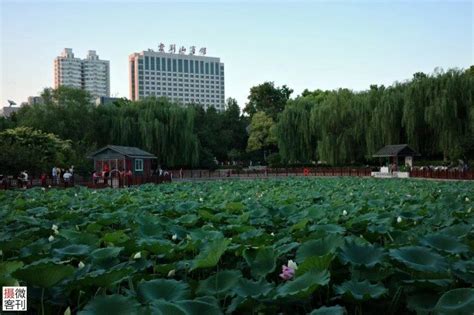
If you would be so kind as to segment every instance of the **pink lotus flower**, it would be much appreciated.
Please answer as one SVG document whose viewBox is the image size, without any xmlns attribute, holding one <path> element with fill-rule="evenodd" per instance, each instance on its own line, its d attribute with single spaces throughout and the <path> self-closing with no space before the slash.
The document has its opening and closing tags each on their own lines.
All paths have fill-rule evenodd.
<svg viewBox="0 0 474 315">
<path fill-rule="evenodd" d="M 285 280 L 289 280 L 293 278 L 295 274 L 295 269 L 292 268 L 285 265 L 282 265 L 282 273 L 278 275 L 283 279 Z"/>
</svg>

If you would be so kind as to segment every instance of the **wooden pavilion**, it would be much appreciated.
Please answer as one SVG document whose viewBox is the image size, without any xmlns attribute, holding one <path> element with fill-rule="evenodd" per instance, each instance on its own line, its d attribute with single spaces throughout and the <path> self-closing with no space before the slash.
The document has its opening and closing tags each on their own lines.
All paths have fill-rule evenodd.
<svg viewBox="0 0 474 315">
<path fill-rule="evenodd" d="M 152 174 L 152 165 L 157 158 L 157 157 L 150 153 L 136 147 L 132 147 L 112 145 L 108 145 L 90 154 L 87 158 L 94 159 L 94 168 L 96 172 L 103 173 L 103 172 L 126 171 L 131 170 L 134 175 L 139 175 L 148 176 Z"/>
<path fill-rule="evenodd" d="M 399 164 L 399 158 L 405 158 L 404 165 L 412 167 L 413 165 L 413 156 L 419 156 L 420 154 L 415 151 L 406 144 L 400 144 L 398 145 L 388 145 L 382 148 L 372 156 L 375 157 L 383 158 L 385 157 L 391 159 L 391 161 L 397 168 Z"/>
</svg>

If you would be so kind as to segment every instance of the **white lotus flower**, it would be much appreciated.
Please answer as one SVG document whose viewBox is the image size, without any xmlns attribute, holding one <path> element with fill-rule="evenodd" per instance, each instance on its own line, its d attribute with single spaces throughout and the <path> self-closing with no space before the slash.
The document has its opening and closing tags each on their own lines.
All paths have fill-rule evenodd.
<svg viewBox="0 0 474 315">
<path fill-rule="evenodd" d="M 417 223 L 416 219 L 414 222 L 414 225 L 418 224 Z"/>
<path fill-rule="evenodd" d="M 141 257 L 141 252 L 137 252 L 133 257 L 133 259 L 140 259 Z"/>
<path fill-rule="evenodd" d="M 41 188 L 43 192 L 44 191 L 47 189 L 44 187 Z"/>
<path fill-rule="evenodd" d="M 53 224 L 51 228 L 53 230 L 58 230 L 58 226 L 54 224 Z"/>
<path fill-rule="evenodd" d="M 48 188 L 51 188 L 51 185 L 48 185 Z"/>
<path fill-rule="evenodd" d="M 203 198 L 201 196 L 199 199 L 200 202 L 203 202 Z"/>
<path fill-rule="evenodd" d="M 275 236 L 275 235 L 272 231 L 270 234 L 271 236 Z"/>
<path fill-rule="evenodd" d="M 53 235 L 50 235 L 48 239 L 49 242 L 51 242 L 55 239 Z"/>
<path fill-rule="evenodd" d="M 75 197 L 78 197 L 78 195 L 79 194 L 75 193 Z"/>
<path fill-rule="evenodd" d="M 57 235 L 59 234 L 59 231 L 58 230 L 54 230 L 54 234 Z"/>
<path fill-rule="evenodd" d="M 177 234 L 173 234 L 172 237 L 173 242 L 174 241 L 177 240 Z"/>
<path fill-rule="evenodd" d="M 397 223 L 401 223 L 402 222 L 402 218 L 399 216 L 398 215 L 397 222 Z"/>
<path fill-rule="evenodd" d="M 471 200 L 467 197 L 465 197 L 465 201 L 468 202 Z"/>
<path fill-rule="evenodd" d="M 94 190 L 93 192 L 92 190 L 92 194 L 96 194 L 98 192 Z"/>
<path fill-rule="evenodd" d="M 167 276 L 170 277 L 176 276 L 175 275 L 175 269 L 169 271 Z"/>
<path fill-rule="evenodd" d="M 471 213 L 471 208 L 472 210 L 471 206 L 467 211 L 467 213 Z"/>
<path fill-rule="evenodd" d="M 348 212 L 345 210 L 343 210 L 342 214 L 343 216 L 347 216 Z"/>
<path fill-rule="evenodd" d="M 85 267 L 85 265 L 81 260 L 78 265 L 78 268 L 81 269 Z"/>
<path fill-rule="evenodd" d="M 288 260 L 287 266 L 290 268 L 294 269 L 292 270 L 297 270 L 298 268 L 297 264 L 292 260 Z"/>
</svg>

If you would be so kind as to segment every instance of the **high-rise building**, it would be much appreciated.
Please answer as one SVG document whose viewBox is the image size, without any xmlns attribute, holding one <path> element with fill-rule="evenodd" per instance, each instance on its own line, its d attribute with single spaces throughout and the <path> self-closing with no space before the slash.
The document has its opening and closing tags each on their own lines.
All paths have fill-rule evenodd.
<svg viewBox="0 0 474 315">
<path fill-rule="evenodd" d="M 130 86 L 130 98 L 133 100 L 138 100 L 148 96 L 163 97 L 167 97 L 172 100 L 184 104 L 192 103 L 201 105 L 206 108 L 212 106 L 219 110 L 223 110 L 225 102 L 224 73 L 224 65 L 219 58 L 200 55 L 194 55 L 195 47 L 191 47 L 191 54 L 185 54 L 184 46 L 180 49 L 178 54 L 174 53 L 174 44 L 170 49 L 171 53 L 165 53 L 162 43 L 158 52 L 150 49 L 138 53 L 134 53 L 129 56 Z M 200 49 L 205 54 L 205 49 Z"/>
<path fill-rule="evenodd" d="M 54 87 L 57 88 L 61 85 L 84 89 L 89 92 L 94 98 L 104 96 L 110 96 L 110 68 L 109 61 L 105 60 L 100 60 L 99 57 L 94 50 L 89 50 L 86 59 L 75 58 L 71 48 L 65 48 L 61 55 L 55 58 L 54 65 Z"/>
</svg>

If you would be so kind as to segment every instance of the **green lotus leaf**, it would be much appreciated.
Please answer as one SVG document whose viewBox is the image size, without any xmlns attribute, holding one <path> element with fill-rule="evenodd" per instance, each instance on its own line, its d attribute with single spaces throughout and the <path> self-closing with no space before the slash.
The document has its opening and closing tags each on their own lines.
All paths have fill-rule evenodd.
<svg viewBox="0 0 474 315">
<path fill-rule="evenodd" d="M 80 277 L 76 279 L 75 284 L 77 286 L 92 286 L 109 287 L 116 283 L 121 281 L 129 275 L 133 273 L 135 269 L 128 267 L 126 268 L 119 268 L 106 271 L 102 269 L 98 270 L 85 274 Z"/>
<path fill-rule="evenodd" d="M 244 208 L 244 205 L 240 202 L 230 202 L 225 205 L 225 208 L 228 213 L 241 213 Z"/>
<path fill-rule="evenodd" d="M 309 315 L 343 315 L 347 314 L 346 310 L 344 307 L 337 305 L 328 307 L 325 306 L 321 307 L 312 311 Z"/>
<path fill-rule="evenodd" d="M 463 244 L 453 237 L 445 235 L 439 234 L 434 234 L 424 237 L 421 241 L 422 244 L 436 249 L 438 250 L 447 252 L 453 254 L 463 253 L 469 251 L 469 247 L 467 245 Z"/>
<path fill-rule="evenodd" d="M 298 266 L 298 268 L 296 272 L 296 276 L 302 275 L 303 274 L 311 270 L 320 271 L 326 270 L 330 268 L 329 267 L 335 256 L 334 254 L 330 253 L 322 256 L 311 256 L 307 258 L 301 263 Z"/>
<path fill-rule="evenodd" d="M 102 238 L 102 240 L 109 243 L 118 244 L 123 243 L 129 240 L 130 238 L 126 235 L 124 231 L 120 230 L 112 232 L 110 232 L 105 234 Z"/>
<path fill-rule="evenodd" d="M 343 241 L 341 237 L 336 235 L 331 235 L 324 238 L 316 239 L 307 241 L 302 244 L 298 249 L 296 255 L 296 261 L 299 263 L 303 262 L 307 258 L 313 256 L 323 256 L 331 253 L 335 253 L 338 247 L 342 245 L 342 241 Z"/>
<path fill-rule="evenodd" d="M 474 308 L 474 288 L 457 288 L 444 293 L 440 298 L 434 308 L 435 314 L 458 315 L 472 315 Z"/>
<path fill-rule="evenodd" d="M 177 204 L 178 205 L 174 208 L 178 211 L 181 212 L 189 213 L 199 207 L 199 203 L 198 202 L 190 201 L 186 201 L 188 202 L 184 202 Z"/>
<path fill-rule="evenodd" d="M 323 271 L 314 271 L 312 270 L 302 275 L 279 286 L 276 293 L 275 298 L 282 297 L 287 297 L 296 296 L 300 298 L 306 297 L 310 294 L 318 288 L 316 287 L 327 285 L 329 282 L 329 273 L 327 270 Z"/>
<path fill-rule="evenodd" d="M 117 257 L 119 254 L 123 249 L 123 247 L 107 247 L 103 248 L 97 249 L 90 253 L 90 256 L 93 260 L 98 261 Z"/>
<path fill-rule="evenodd" d="M 108 315 L 112 314 L 117 315 L 132 315 L 139 314 L 139 309 L 140 305 L 137 301 L 131 298 L 120 295 L 110 295 L 106 296 L 98 296 L 91 300 L 78 315 Z"/>
<path fill-rule="evenodd" d="M 16 280 L 11 276 L 12 273 L 25 265 L 20 261 L 6 261 L 0 263 L 0 286 L 13 286 Z"/>
<path fill-rule="evenodd" d="M 67 257 L 82 256 L 86 256 L 90 254 L 91 249 L 90 247 L 86 245 L 77 244 L 73 244 L 62 248 L 56 249 L 53 250 L 53 253 L 57 256 L 61 258 Z"/>
<path fill-rule="evenodd" d="M 243 278 L 239 278 L 237 284 L 233 289 L 235 293 L 239 296 L 244 297 L 250 297 L 255 298 L 267 295 L 274 288 L 272 284 L 267 282 L 263 277 L 258 281 L 254 281 L 247 279 Z"/>
<path fill-rule="evenodd" d="M 92 234 L 88 233 L 84 231 L 79 232 L 79 231 L 64 229 L 60 229 L 60 233 L 61 237 L 63 237 L 71 243 L 76 244 L 83 244 L 96 247 L 99 243 L 99 238 L 96 236 Z M 101 227 L 100 224 L 99 227 Z"/>
<path fill-rule="evenodd" d="M 138 283 L 137 292 L 139 299 L 142 301 L 150 303 L 155 301 L 161 299 L 168 301 L 174 301 L 185 300 L 190 297 L 190 289 L 188 284 L 183 282 L 170 279 L 157 279 L 153 280 Z"/>
<path fill-rule="evenodd" d="M 335 291 L 337 294 L 346 295 L 350 296 L 357 300 L 361 300 L 376 299 L 380 297 L 386 293 L 387 289 L 381 284 L 371 284 L 368 280 L 362 281 L 357 281 L 353 279 L 345 282 L 340 285 L 335 287 Z"/>
<path fill-rule="evenodd" d="M 383 249 L 374 246 L 369 244 L 359 245 L 353 242 L 346 242 L 341 249 L 339 256 L 340 259 L 343 264 L 351 263 L 350 264 L 358 266 L 362 265 L 368 267 L 373 267 L 377 264 L 381 264 L 384 258 L 385 254 Z"/>
<path fill-rule="evenodd" d="M 199 254 L 195 258 L 192 263 L 191 270 L 194 270 L 200 268 L 214 267 L 218 263 L 220 258 L 227 248 L 231 241 L 231 240 L 223 238 L 219 238 L 205 245 Z"/>
<path fill-rule="evenodd" d="M 408 296 L 407 301 L 407 305 L 408 309 L 418 312 L 416 313 L 422 315 L 427 315 L 432 313 L 435 306 L 440 296 L 432 293 L 424 292 Z"/>
<path fill-rule="evenodd" d="M 459 261 L 453 264 L 453 272 L 456 276 L 469 283 L 474 284 L 474 261 L 470 260 L 471 261 Z"/>
<path fill-rule="evenodd" d="M 390 250 L 390 256 L 394 259 L 404 264 L 408 267 L 412 269 L 424 272 L 441 272 L 447 269 L 447 265 L 443 257 L 438 254 L 433 252 L 426 247 L 414 246 L 410 246 L 401 248 Z"/>
<path fill-rule="evenodd" d="M 74 273 L 74 268 L 69 265 L 56 264 L 51 262 L 45 263 L 36 263 L 25 266 L 24 267 L 13 272 L 12 276 L 19 280 L 25 281 L 27 286 L 38 286 L 44 288 L 48 288 L 53 286 L 62 280 L 70 276 Z"/>
<path fill-rule="evenodd" d="M 207 303 L 203 301 L 197 299 L 193 300 L 180 301 L 175 304 L 180 305 L 181 309 L 185 310 L 186 314 L 193 315 L 220 315 L 223 313 L 220 309 L 216 304 L 212 303 Z"/>
<path fill-rule="evenodd" d="M 241 272 L 236 270 L 225 270 L 217 273 L 204 280 L 199 281 L 198 287 L 195 294 L 202 295 L 208 295 L 212 296 L 216 295 L 219 296 L 224 295 L 233 294 L 232 290 L 237 285 L 238 281 L 242 276 Z"/>
<path fill-rule="evenodd" d="M 317 224 L 319 225 L 314 225 L 308 230 L 318 232 L 322 232 L 326 234 L 344 234 L 345 232 L 345 228 L 335 224 L 327 224 L 323 225 Z"/>
<path fill-rule="evenodd" d="M 199 218 L 197 215 L 193 214 L 186 214 L 188 215 L 184 215 L 177 219 L 177 222 L 184 225 L 192 225 L 196 223 L 199 219 Z"/>
<path fill-rule="evenodd" d="M 137 245 L 142 249 L 146 250 L 152 253 L 157 255 L 160 254 L 167 254 L 173 249 L 173 245 L 170 241 L 166 240 L 154 239 L 150 238 L 146 238 L 144 239 L 140 239 L 137 241 Z"/>
<path fill-rule="evenodd" d="M 257 278 L 266 276 L 270 272 L 274 270 L 276 266 L 277 253 L 275 251 L 272 247 L 261 247 L 257 249 L 250 248 L 244 250 L 243 255 L 244 258 L 251 270 L 253 277 Z"/>
</svg>

